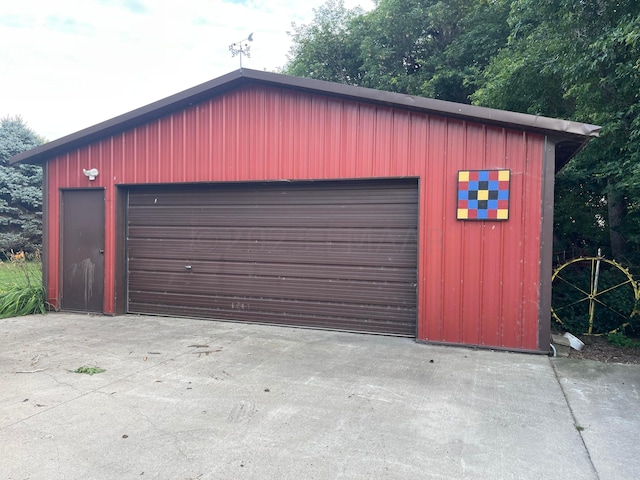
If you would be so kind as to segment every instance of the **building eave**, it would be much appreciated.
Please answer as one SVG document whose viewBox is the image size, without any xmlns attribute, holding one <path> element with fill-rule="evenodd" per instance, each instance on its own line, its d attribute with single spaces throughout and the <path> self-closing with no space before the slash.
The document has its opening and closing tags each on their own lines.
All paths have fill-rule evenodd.
<svg viewBox="0 0 640 480">
<path fill-rule="evenodd" d="M 462 120 L 483 123 L 501 127 L 534 132 L 549 136 L 558 146 L 556 169 L 561 168 L 581 148 L 592 138 L 598 136 L 601 127 L 595 125 L 451 102 L 317 80 L 248 69 L 240 69 L 139 108 L 11 157 L 9 163 L 42 163 L 54 157 L 142 124 L 248 84 L 262 84 L 299 91 L 404 109 Z"/>
</svg>

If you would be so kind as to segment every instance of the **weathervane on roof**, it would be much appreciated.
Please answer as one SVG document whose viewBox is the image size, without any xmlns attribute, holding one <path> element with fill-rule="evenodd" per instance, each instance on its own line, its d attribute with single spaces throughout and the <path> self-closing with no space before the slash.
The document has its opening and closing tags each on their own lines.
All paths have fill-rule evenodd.
<svg viewBox="0 0 640 480">
<path fill-rule="evenodd" d="M 231 44 L 229 48 L 233 58 L 238 54 L 240 58 L 240 67 L 242 70 L 242 58 L 243 54 L 250 58 L 250 47 L 248 43 L 253 41 L 253 33 L 250 33 L 247 38 Z"/>
</svg>

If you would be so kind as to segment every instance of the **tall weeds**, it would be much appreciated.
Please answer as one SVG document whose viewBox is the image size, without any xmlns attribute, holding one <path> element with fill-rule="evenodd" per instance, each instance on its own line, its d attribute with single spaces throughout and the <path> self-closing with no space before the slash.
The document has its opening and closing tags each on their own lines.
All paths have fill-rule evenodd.
<svg viewBox="0 0 640 480">
<path fill-rule="evenodd" d="M 37 313 L 45 314 L 46 310 L 45 292 L 41 278 L 41 259 L 37 251 L 32 261 L 28 261 L 23 251 L 15 253 L 11 251 L 7 262 L 0 262 L 0 268 L 10 269 L 9 281 L 0 286 L 0 319 Z"/>
</svg>

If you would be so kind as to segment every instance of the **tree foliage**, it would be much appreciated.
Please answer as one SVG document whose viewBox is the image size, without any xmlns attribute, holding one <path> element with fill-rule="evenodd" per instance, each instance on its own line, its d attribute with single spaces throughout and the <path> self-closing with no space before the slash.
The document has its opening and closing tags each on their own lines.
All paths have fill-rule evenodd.
<svg viewBox="0 0 640 480">
<path fill-rule="evenodd" d="M 342 0 L 329 0 L 326 4 L 316 9 L 314 22 L 308 25 L 300 25 L 292 24 L 293 31 L 289 33 L 293 40 L 293 45 L 289 54 L 289 62 L 285 70 L 286 74 L 355 85 L 360 84 L 361 80 L 359 72 L 358 55 L 355 42 L 354 21 L 363 12 L 358 9 L 350 10 L 346 9 Z"/>
<path fill-rule="evenodd" d="M 8 159 L 12 156 L 37 146 L 43 143 L 43 139 L 33 132 L 20 117 L 7 117 L 0 120 L 0 254 L 6 254 L 12 250 L 17 251 L 33 252 L 40 247 L 42 235 L 42 167 L 23 164 L 12 166 L 8 165 Z"/>
<path fill-rule="evenodd" d="M 640 133 L 638 118 L 640 84 L 639 3 L 629 0 L 606 2 L 599 0 L 518 0 L 513 2 L 509 20 L 511 31 L 508 44 L 492 61 L 484 73 L 484 82 L 472 97 L 475 102 L 494 107 L 571 119 L 603 126 L 600 139 L 590 143 L 558 177 L 556 192 L 556 249 L 585 249 L 593 253 L 600 247 L 617 258 L 625 257 L 633 263 L 640 262 L 640 230 L 639 226 L 640 175 L 637 140 Z M 588 217 L 576 222 L 576 217 L 584 215 Z"/>
<path fill-rule="evenodd" d="M 316 10 L 314 20 L 310 25 L 295 26 L 292 35 L 293 44 L 284 73 L 416 95 L 425 95 L 442 99 L 469 103 L 469 95 L 473 90 L 478 76 L 491 57 L 506 43 L 508 28 L 506 21 L 509 3 L 504 0 L 450 0 L 446 2 L 430 0 L 379 0 L 375 9 L 364 14 L 360 9 L 347 10 L 342 0 L 329 0 L 324 6 Z"/>
<path fill-rule="evenodd" d="M 640 5 L 636 0 L 378 0 L 374 9 L 368 12 L 346 10 L 341 0 L 331 0 L 316 12 L 313 24 L 296 27 L 286 73 L 405 93 L 596 124 L 603 126 L 600 138 L 590 142 L 556 178 L 555 249 L 580 253 L 587 250 L 592 255 L 600 246 L 607 253 L 640 265 Z"/>
</svg>

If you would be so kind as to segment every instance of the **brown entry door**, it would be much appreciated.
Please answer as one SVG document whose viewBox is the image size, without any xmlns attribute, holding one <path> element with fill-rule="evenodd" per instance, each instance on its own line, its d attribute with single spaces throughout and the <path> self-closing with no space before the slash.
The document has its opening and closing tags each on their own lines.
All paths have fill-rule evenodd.
<svg viewBox="0 0 640 480">
<path fill-rule="evenodd" d="M 62 232 L 61 243 L 62 265 L 62 283 L 61 306 L 62 310 L 103 313 L 104 279 L 105 200 L 104 190 L 100 189 L 91 190 L 68 190 L 62 192 Z"/>
</svg>

